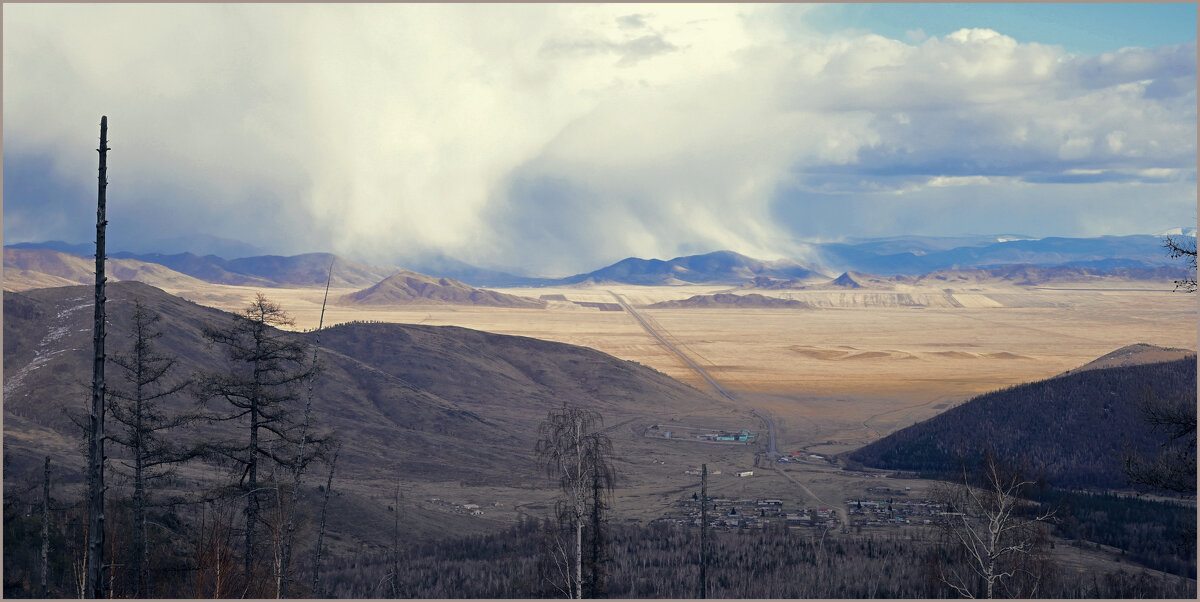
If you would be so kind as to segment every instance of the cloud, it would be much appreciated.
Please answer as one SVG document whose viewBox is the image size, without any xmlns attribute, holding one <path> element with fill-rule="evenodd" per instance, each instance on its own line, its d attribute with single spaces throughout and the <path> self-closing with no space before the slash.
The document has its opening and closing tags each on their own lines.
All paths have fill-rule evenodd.
<svg viewBox="0 0 1200 602">
<path fill-rule="evenodd" d="M 107 113 L 112 137 L 110 202 L 114 240 L 192 232 L 244 240 L 283 254 L 327 249 L 370 261 L 393 261 L 424 251 L 440 251 L 486 265 L 560 272 L 580 271 L 630 255 L 661 257 L 726 248 L 757 256 L 803 255 L 805 237 L 835 238 L 845 231 L 955 233 L 1002 218 L 1003 231 L 1023 232 L 1022 222 L 1070 235 L 1089 235 L 1098 223 L 1142 227 L 1137 215 L 1121 208 L 1133 186 L 1172 222 L 1195 217 L 1195 44 L 1128 50 L 1096 56 L 1066 54 L 1060 47 L 1019 43 L 997 31 L 977 29 L 902 41 L 871 34 L 822 35 L 803 28 L 804 10 L 766 5 L 566 5 L 18 5 L 5 8 L 6 240 L 88 236 L 87 190 L 94 189 L 96 122 Z M 1081 218 L 1093 209 L 1109 212 L 1104 221 Z"/>
</svg>

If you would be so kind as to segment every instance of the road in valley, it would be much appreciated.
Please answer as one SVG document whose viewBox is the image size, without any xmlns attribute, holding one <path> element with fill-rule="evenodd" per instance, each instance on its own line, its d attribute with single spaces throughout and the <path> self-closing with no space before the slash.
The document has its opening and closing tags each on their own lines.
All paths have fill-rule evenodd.
<svg viewBox="0 0 1200 602">
<path fill-rule="evenodd" d="M 666 339 L 660 332 L 658 328 L 650 323 L 619 295 L 612 291 L 608 291 L 622 307 L 628 313 L 652 336 L 685 362 L 690 367 L 709 383 L 717 393 L 747 410 L 766 424 L 768 432 L 767 459 L 771 462 L 775 462 L 779 456 L 777 448 L 775 423 L 772 418 L 754 408 L 749 406 L 723 386 L 691 358 Z"/>
<path fill-rule="evenodd" d="M 786 471 L 780 469 L 777 461 L 780 455 L 777 448 L 775 423 L 771 417 L 748 405 L 714 379 L 711 375 L 681 350 L 666 339 L 663 335 L 660 328 L 650 322 L 614 291 L 608 291 L 625 310 L 652 336 L 681 359 L 709 383 L 717 393 L 745 409 L 766 423 L 768 430 L 767 460 L 771 468 L 788 480 L 797 485 L 815 502 L 822 506 L 829 506 L 839 515 L 843 531 L 849 523 L 849 517 L 845 507 L 840 504 L 826 502 L 803 483 Z"/>
</svg>

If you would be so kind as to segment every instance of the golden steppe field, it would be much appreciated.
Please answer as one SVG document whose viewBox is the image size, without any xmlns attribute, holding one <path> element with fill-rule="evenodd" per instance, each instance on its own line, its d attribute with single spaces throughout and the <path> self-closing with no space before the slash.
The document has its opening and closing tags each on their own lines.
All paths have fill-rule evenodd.
<svg viewBox="0 0 1200 602">
<path fill-rule="evenodd" d="M 896 290 L 840 289 L 746 291 L 807 302 L 813 309 L 728 308 L 639 310 L 666 338 L 747 403 L 774 416 L 779 426 L 779 450 L 798 449 L 835 452 L 856 447 L 937 413 L 976 394 L 1057 375 L 1133 342 L 1195 350 L 1197 342 L 1196 296 L 1174 292 L 1170 283 L 1133 282 L 1114 284 L 1110 281 L 1095 285 L 1075 284 L 1042 287 L 973 283 L 961 289 L 900 288 Z M 368 307 L 339 304 L 337 300 L 352 289 L 331 290 L 325 325 L 357 320 L 457 326 L 583 345 L 654 368 L 703 390 L 709 387 L 700 376 L 652 336 L 628 313 L 582 307 L 573 301 L 614 303 L 613 292 L 635 307 L 729 290 L 728 286 L 599 286 L 496 289 L 506 293 L 531 297 L 560 295 L 569 301 L 550 301 L 546 309 L 516 309 L 441 305 Z M 319 289 L 264 289 L 296 318 L 296 329 L 316 328 L 324 290 Z M 237 311 L 258 289 L 229 286 L 182 286 L 168 291 L 201 304 Z"/>
</svg>

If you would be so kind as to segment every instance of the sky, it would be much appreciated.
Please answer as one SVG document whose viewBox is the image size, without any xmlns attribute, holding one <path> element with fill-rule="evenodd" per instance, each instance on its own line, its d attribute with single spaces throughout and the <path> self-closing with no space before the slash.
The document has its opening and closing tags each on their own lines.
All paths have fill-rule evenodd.
<svg viewBox="0 0 1200 602">
<path fill-rule="evenodd" d="M 520 4 L 178 4 L 27 4 L 3 6 L 4 242 L 93 241 L 99 116 L 109 120 L 108 249 L 211 252 L 214 238 L 241 241 L 266 254 L 326 251 L 381 265 L 437 252 L 475 264 L 530 274 L 559 275 L 588 271 L 630 256 L 662 258 L 727 249 L 760 258 L 805 258 L 812 242 L 892 235 L 1018 234 L 1037 237 L 1142 234 L 1196 224 L 1196 6 L 1192 4 Z"/>
</svg>

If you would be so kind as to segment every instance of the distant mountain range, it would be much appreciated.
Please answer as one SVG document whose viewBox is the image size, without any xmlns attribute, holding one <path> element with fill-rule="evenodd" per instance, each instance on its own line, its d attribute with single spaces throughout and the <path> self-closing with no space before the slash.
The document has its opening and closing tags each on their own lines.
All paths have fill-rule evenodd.
<svg viewBox="0 0 1200 602">
<path fill-rule="evenodd" d="M 1047 266 L 1069 265 L 1103 270 L 1181 265 L 1164 253 L 1162 237 L 1146 235 L 1091 237 L 1089 238 L 1066 238 L 1018 239 L 1014 237 L 995 237 L 1005 242 L 994 241 L 987 244 L 938 249 L 933 240 L 916 237 L 901 239 L 884 239 L 847 243 L 827 243 L 815 246 L 822 264 L 838 272 L 857 271 L 887 276 L 900 274 L 917 275 L 939 270 L 980 268 L 1016 264 Z"/>
<path fill-rule="evenodd" d="M 482 268 L 440 255 L 422 258 L 405 267 L 367 265 L 323 252 L 286 257 L 270 255 L 227 259 L 214 255 L 110 253 L 110 259 L 132 260 L 163 266 L 180 274 L 214 283 L 261 286 L 323 286 L 330 261 L 336 261 L 332 283 L 338 287 L 370 287 L 403 270 L 450 278 L 475 287 L 529 287 L 605 283 L 644 285 L 702 284 L 740 285 L 753 281 L 755 288 L 795 288 L 823 281 L 847 288 L 866 285 L 860 280 L 903 282 L 902 277 L 914 277 L 942 271 L 992 269 L 1015 265 L 1049 268 L 1074 267 L 1079 277 L 1093 277 L 1102 272 L 1125 278 L 1169 279 L 1182 277 L 1182 263 L 1164 254 L 1161 237 L 1148 235 L 1033 239 L 1013 234 L 984 237 L 937 237 L 903 236 L 812 245 L 816 266 L 790 260 L 762 261 L 727 250 L 666 260 L 629 258 L 593 271 L 562 278 L 536 278 Z M 10 259 L 10 251 L 44 249 L 89 258 L 93 247 L 52 241 L 45 243 L 24 243 L 6 247 L 5 268 L 33 273 Z M 1179 228 L 1163 235 L 1187 235 L 1188 230 Z M 1162 267 L 1173 271 L 1152 272 Z M 837 274 L 849 275 L 838 280 Z"/>
<path fill-rule="evenodd" d="M 782 280 L 760 277 L 742 283 L 741 289 L 779 290 L 840 288 L 850 290 L 893 290 L 900 286 L 939 287 L 956 287 L 1006 283 L 1021 286 L 1043 286 L 1053 284 L 1067 284 L 1135 281 L 1168 282 L 1189 277 L 1192 272 L 1182 267 L 1156 267 L 1100 269 L 1066 265 L 1044 267 L 1025 264 L 1015 264 L 987 268 L 938 270 L 917 276 L 900 275 L 882 276 L 854 271 L 845 272 L 833 280 L 813 283 L 795 280 Z"/>
</svg>

